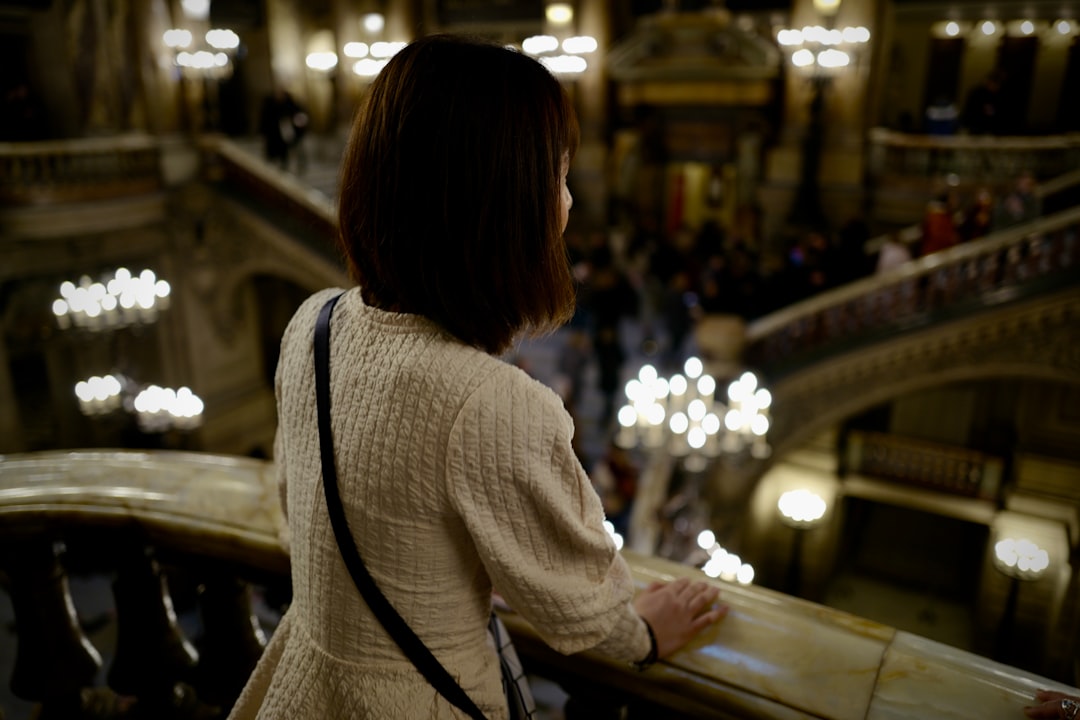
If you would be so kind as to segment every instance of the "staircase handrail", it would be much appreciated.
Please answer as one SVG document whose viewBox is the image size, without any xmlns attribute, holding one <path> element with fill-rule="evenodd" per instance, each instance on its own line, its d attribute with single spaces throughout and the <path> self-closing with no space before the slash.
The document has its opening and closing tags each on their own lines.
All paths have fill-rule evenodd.
<svg viewBox="0 0 1080 720">
<path fill-rule="evenodd" d="M 951 248 L 915 259 L 893 268 L 820 293 L 748 323 L 746 334 L 747 345 L 760 342 L 776 332 L 805 318 L 818 315 L 829 309 L 840 306 L 886 288 L 922 279 L 940 270 L 1004 250 L 1030 237 L 1052 232 L 1080 222 L 1080 205 L 1032 221 L 1026 224 L 1003 230 Z"/>
</svg>

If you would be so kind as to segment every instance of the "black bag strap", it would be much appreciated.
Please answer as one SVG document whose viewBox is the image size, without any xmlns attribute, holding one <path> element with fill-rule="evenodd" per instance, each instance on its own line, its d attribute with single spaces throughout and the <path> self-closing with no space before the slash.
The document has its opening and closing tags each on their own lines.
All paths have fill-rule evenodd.
<svg viewBox="0 0 1080 720">
<path fill-rule="evenodd" d="M 320 311 L 315 330 L 314 349 L 317 411 L 324 493 L 331 523 L 341 554 L 357 588 L 373 613 L 403 652 L 435 689 L 447 700 L 475 720 L 484 720 L 484 715 L 467 694 L 412 630 L 379 589 L 366 567 L 348 527 L 338 488 L 330 421 L 329 362 L 330 319 L 335 305 L 340 298 L 340 294 L 327 301 Z"/>
</svg>

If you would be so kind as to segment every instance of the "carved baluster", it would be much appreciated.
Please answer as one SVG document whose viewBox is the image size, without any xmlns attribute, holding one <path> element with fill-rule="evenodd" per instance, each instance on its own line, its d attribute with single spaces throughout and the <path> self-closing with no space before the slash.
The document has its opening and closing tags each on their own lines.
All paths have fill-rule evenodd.
<svg viewBox="0 0 1080 720">
<path fill-rule="evenodd" d="M 193 710 L 199 704 L 189 683 L 193 680 L 198 659 L 196 651 L 183 635 L 178 625 L 167 583 L 151 551 L 147 550 L 122 559 L 114 586 L 115 603 L 117 612 L 117 639 L 116 656 L 108 674 L 109 685 L 118 692 L 138 696 L 141 709 L 153 708 L 162 717 L 194 717 L 200 715 Z"/>
<path fill-rule="evenodd" d="M 101 664 L 101 657 L 81 630 L 72 600 L 65 571 L 60 560 L 64 545 L 57 543 L 19 543 L 17 552 L 10 549 L 3 558 L 10 583 L 10 592 L 16 624 L 17 650 L 11 685 L 12 694 L 28 701 L 78 707 L 81 689 L 92 684 Z"/>
<path fill-rule="evenodd" d="M 206 580 L 201 597 L 203 636 L 199 642 L 199 692 L 205 700 L 229 709 L 235 701 L 265 648 L 266 639 L 252 606 L 251 587 L 231 576 L 217 575 Z"/>
</svg>

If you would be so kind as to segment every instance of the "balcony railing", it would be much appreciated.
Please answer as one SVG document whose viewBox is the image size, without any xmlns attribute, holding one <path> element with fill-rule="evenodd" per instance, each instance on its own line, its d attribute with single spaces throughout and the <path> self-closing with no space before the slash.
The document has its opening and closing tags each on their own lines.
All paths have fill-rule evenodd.
<svg viewBox="0 0 1080 720">
<path fill-rule="evenodd" d="M 229 707 L 262 649 L 265 638 L 252 617 L 249 584 L 288 584 L 288 555 L 281 539 L 284 525 L 271 463 L 240 458 L 175 452 L 60 451 L 0 457 L 0 562 L 15 611 L 18 641 L 12 691 L 61 717 L 79 717 L 79 708 L 119 692 L 161 717 L 214 717 L 211 709 Z M 564 657 L 546 648 L 527 622 L 510 612 L 505 617 L 528 669 L 556 681 L 591 709 L 632 707 L 644 717 L 789 718 L 970 718 L 1016 720 L 1037 688 L 1068 686 L 857 617 L 761 588 L 716 581 L 733 612 L 683 651 L 642 674 L 588 653 Z M 113 574 L 117 629 L 115 650 L 105 676 L 111 690 L 92 689 L 103 659 L 81 629 L 68 581 L 69 567 Z M 181 632 L 171 601 L 169 580 L 181 574 L 198 587 L 202 635 L 193 642 Z M 627 552 L 637 584 L 682 576 L 705 577 L 693 568 Z"/>
<path fill-rule="evenodd" d="M 133 135 L 105 138 L 23 143 L 0 143 L 0 206 L 28 206 L 87 202 L 157 192 L 162 186 L 159 140 L 149 136 Z"/>
<path fill-rule="evenodd" d="M 948 446 L 885 433 L 853 431 L 846 438 L 847 449 L 845 467 L 847 471 L 882 479 L 897 481 L 909 486 L 914 486 L 961 496 L 974 497 L 997 501 L 1002 481 L 1004 460 L 962 447 Z"/>
<path fill-rule="evenodd" d="M 1027 224 L 914 260 L 900 267 L 809 298 L 751 323 L 746 331 L 746 362 L 765 371 L 774 380 L 831 352 L 837 352 L 946 319 L 977 311 L 987 306 L 1005 304 L 1028 294 L 1074 284 L 1080 274 L 1080 207 L 1075 207 Z"/>
<path fill-rule="evenodd" d="M 880 186 L 912 178 L 927 179 L 955 174 L 958 181 L 971 185 L 977 184 L 1002 185 L 1009 183 L 1022 171 L 1032 172 L 1037 178 L 1051 178 L 1073 170 L 1080 164 L 1080 134 L 1044 136 L 940 135 L 909 134 L 876 127 L 869 132 L 870 156 L 870 172 Z"/>
</svg>

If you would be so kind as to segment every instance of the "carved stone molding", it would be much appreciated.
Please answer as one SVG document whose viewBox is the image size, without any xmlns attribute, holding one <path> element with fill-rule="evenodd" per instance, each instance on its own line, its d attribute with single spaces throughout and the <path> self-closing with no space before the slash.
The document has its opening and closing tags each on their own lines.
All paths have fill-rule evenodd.
<svg viewBox="0 0 1080 720">
<path fill-rule="evenodd" d="M 937 326 L 822 362 L 783 379 L 774 388 L 774 423 L 769 435 L 778 455 L 801 444 L 830 425 L 882 402 L 917 390 L 947 383 L 993 377 L 1035 377 L 1066 382 L 1080 382 L 1080 289 L 1071 288 L 1063 292 L 1016 305 L 994 309 L 977 316 Z"/>
</svg>

